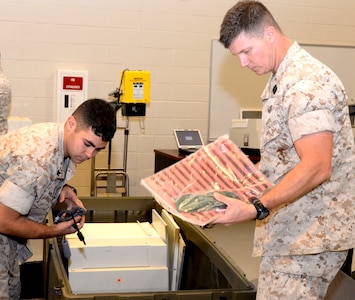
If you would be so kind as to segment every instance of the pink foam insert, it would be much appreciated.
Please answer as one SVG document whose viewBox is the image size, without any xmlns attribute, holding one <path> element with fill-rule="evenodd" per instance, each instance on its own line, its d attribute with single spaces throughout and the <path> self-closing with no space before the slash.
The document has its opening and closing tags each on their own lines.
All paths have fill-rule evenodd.
<svg viewBox="0 0 355 300">
<path fill-rule="evenodd" d="M 225 212 L 220 210 L 209 210 L 190 213 L 177 211 L 175 200 L 186 194 L 193 194 L 198 195 L 216 191 L 230 191 L 237 195 L 241 200 L 248 201 L 251 197 L 258 196 L 272 185 L 242 151 L 226 136 L 222 136 L 212 143 L 211 143 L 171 166 L 149 177 L 142 179 L 141 184 L 150 191 L 160 205 L 168 211 L 184 220 L 197 225 L 203 226 L 211 222 Z"/>
</svg>

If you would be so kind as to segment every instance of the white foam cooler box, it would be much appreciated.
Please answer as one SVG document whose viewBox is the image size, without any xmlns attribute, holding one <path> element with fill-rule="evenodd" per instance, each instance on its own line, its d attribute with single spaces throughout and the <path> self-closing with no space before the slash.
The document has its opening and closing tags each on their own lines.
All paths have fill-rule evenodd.
<svg viewBox="0 0 355 300">
<path fill-rule="evenodd" d="M 69 280 L 73 293 L 80 294 L 105 292 L 156 291 L 169 290 L 167 261 L 168 262 L 167 246 L 165 242 L 149 222 L 142 223 L 87 223 L 81 230 L 85 238 L 86 246 L 78 238 L 76 234 L 71 234 L 66 237 L 70 250 L 71 254 L 68 264 L 68 274 Z"/>
<path fill-rule="evenodd" d="M 168 271 L 166 267 L 142 267 L 140 268 L 112 268 L 84 269 L 72 270 L 69 274 L 69 280 L 73 294 L 111 293 L 125 292 L 168 291 Z"/>
</svg>

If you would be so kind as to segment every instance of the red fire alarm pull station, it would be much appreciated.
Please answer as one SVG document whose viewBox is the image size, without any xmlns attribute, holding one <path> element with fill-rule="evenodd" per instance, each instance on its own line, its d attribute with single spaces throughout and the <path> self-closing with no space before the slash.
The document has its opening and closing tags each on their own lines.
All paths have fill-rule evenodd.
<svg viewBox="0 0 355 300">
<path fill-rule="evenodd" d="M 78 71 L 62 70 L 58 70 L 57 75 L 57 89 L 56 122 L 65 122 L 67 118 L 71 115 L 78 106 L 87 99 L 88 95 L 88 71 Z"/>
</svg>

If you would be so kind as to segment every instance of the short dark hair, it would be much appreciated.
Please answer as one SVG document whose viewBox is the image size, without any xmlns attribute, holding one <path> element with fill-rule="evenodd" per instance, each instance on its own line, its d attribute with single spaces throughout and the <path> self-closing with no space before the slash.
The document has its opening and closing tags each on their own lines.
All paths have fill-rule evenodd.
<svg viewBox="0 0 355 300">
<path fill-rule="evenodd" d="M 76 108 L 72 115 L 76 118 L 78 129 L 85 128 L 91 128 L 94 133 L 98 136 L 102 138 L 103 141 L 108 142 L 112 139 L 116 131 L 116 113 L 112 106 L 106 101 L 101 99 L 94 98 L 85 101 Z"/>
<path fill-rule="evenodd" d="M 263 37 L 264 31 L 265 26 L 271 26 L 275 27 L 278 31 L 282 32 L 280 27 L 273 17 L 269 10 L 261 3 L 257 1 L 240 1 L 231 8 L 226 14 L 221 25 L 220 33 L 220 37 L 219 41 L 223 44 L 225 48 L 229 48 L 233 40 L 241 34 L 244 33 L 251 36 L 259 37 Z"/>
</svg>

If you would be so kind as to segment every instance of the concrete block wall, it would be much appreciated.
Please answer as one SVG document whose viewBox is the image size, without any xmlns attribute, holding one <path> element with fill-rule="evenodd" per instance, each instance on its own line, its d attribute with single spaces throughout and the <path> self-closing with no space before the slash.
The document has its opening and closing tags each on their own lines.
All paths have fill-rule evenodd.
<svg viewBox="0 0 355 300">
<path fill-rule="evenodd" d="M 127 171 L 130 179 L 130 195 L 148 195 L 147 191 L 140 185 L 140 179 L 154 173 L 154 149 L 176 148 L 172 132 L 173 128 L 200 128 L 203 136 L 207 138 L 209 89 L 210 44 L 212 39 L 218 38 L 220 24 L 225 13 L 236 1 L 226 0 L 95 0 L 58 1 L 38 0 L 2 0 L 0 12 L 0 47 L 2 67 L 12 83 L 13 102 L 10 115 L 29 117 L 33 123 L 54 121 L 54 114 L 56 95 L 56 69 L 87 70 L 89 79 L 89 98 L 96 97 L 108 99 L 108 94 L 118 88 L 121 70 L 127 69 L 143 69 L 151 71 L 151 102 L 148 106 L 146 118 L 130 118 Z M 293 39 L 306 43 L 355 46 L 355 2 L 346 0 L 264 0 L 288 36 Z M 78 167 L 77 174 L 71 183 L 75 185 L 81 195 L 89 195 L 91 162 L 86 162 Z M 112 168 L 120 168 L 123 160 L 123 132 L 118 130 L 112 145 Z M 103 167 L 107 166 L 107 151 L 96 158 L 96 166 Z M 125 119 L 118 114 L 120 125 L 125 126 Z"/>
</svg>

